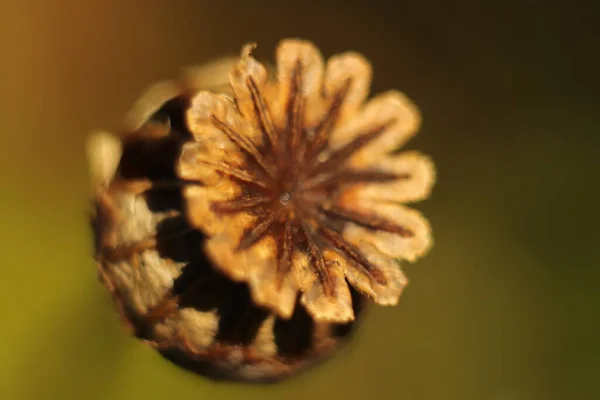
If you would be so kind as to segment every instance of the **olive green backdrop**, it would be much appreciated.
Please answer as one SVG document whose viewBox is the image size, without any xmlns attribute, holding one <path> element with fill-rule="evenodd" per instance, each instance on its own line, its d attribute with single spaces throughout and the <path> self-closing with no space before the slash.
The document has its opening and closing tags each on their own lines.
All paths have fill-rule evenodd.
<svg viewBox="0 0 600 400">
<path fill-rule="evenodd" d="M 153 1 L 1 0 L 0 5 L 0 219 L 3 227 L 0 233 L 0 399 L 273 399 L 458 399 L 463 400 L 600 399 L 599 289 L 600 279 L 600 221 L 597 205 L 600 164 L 597 73 L 599 30 L 593 26 L 599 13 L 583 1 L 370 1 L 366 2 L 216 1 Z M 220 55 L 235 52 L 247 41 L 259 42 L 258 56 L 271 57 L 278 39 L 290 36 L 312 39 L 327 55 L 354 48 L 374 62 L 374 93 L 394 87 L 403 90 L 421 107 L 424 118 L 422 132 L 410 145 L 434 156 L 440 177 L 432 198 L 419 206 L 431 220 L 436 240 L 434 249 L 421 263 L 404 268 L 412 282 L 396 308 L 379 308 L 370 313 L 352 346 L 328 364 L 285 384 L 265 387 L 214 383 L 173 366 L 120 328 L 107 294 L 96 278 L 86 217 L 88 184 L 83 146 L 86 133 L 95 128 L 113 128 L 144 87 L 154 81 L 175 76 L 181 66 L 194 65 Z"/>
</svg>

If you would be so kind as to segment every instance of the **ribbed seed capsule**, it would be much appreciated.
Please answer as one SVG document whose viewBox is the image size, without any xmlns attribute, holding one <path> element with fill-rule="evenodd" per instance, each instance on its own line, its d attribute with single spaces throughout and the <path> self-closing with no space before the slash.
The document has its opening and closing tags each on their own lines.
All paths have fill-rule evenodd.
<svg viewBox="0 0 600 400">
<path fill-rule="evenodd" d="M 399 204 L 428 197 L 434 178 L 433 166 L 429 159 L 415 152 L 392 155 L 387 154 L 415 133 L 419 122 L 417 110 L 403 95 L 393 91 L 362 104 L 369 93 L 370 65 L 355 52 L 336 56 L 325 64 L 317 50 L 308 42 L 286 39 L 277 50 L 276 79 L 269 78 L 266 68 L 249 54 L 253 46 L 245 46 L 239 60 L 226 60 L 201 70 L 181 81 L 162 83 L 147 92 L 130 113 L 122 136 L 95 136 L 90 149 L 91 167 L 95 177 L 93 218 L 99 274 L 111 292 L 127 326 L 171 360 L 210 377 L 256 381 L 273 381 L 282 379 L 331 355 L 349 338 L 368 296 L 380 304 L 396 304 L 406 281 L 397 260 L 414 261 L 430 248 L 430 230 L 426 220 L 418 213 Z M 229 89 L 224 83 L 222 71 L 229 71 Z"/>
</svg>

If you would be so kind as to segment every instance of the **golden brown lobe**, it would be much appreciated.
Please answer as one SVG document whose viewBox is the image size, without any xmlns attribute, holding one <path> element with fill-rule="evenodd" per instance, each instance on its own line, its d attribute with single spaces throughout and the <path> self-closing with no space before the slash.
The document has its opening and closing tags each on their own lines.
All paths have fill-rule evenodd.
<svg viewBox="0 0 600 400">
<path fill-rule="evenodd" d="M 187 113 L 187 122 L 195 140 L 184 146 L 178 167 L 180 178 L 202 182 L 184 189 L 190 222 L 208 235 L 206 250 L 218 268 L 235 280 L 248 282 L 254 302 L 270 309 L 283 318 L 291 316 L 297 296 L 315 320 L 345 322 L 354 319 L 348 283 L 380 304 L 395 305 L 406 282 L 396 260 L 414 261 L 425 253 L 431 245 L 429 224 L 419 213 L 402 205 L 428 197 L 434 180 L 434 169 L 430 159 L 416 152 L 389 155 L 416 133 L 421 120 L 417 108 L 401 93 L 392 90 L 365 103 L 371 78 L 371 66 L 361 55 L 351 52 L 332 57 L 326 64 L 318 50 L 309 41 L 283 40 L 277 50 L 277 77 L 269 81 L 265 67 L 249 55 L 253 45 L 244 46 L 240 62 L 229 74 L 235 99 L 205 91 L 196 94 Z"/>
</svg>

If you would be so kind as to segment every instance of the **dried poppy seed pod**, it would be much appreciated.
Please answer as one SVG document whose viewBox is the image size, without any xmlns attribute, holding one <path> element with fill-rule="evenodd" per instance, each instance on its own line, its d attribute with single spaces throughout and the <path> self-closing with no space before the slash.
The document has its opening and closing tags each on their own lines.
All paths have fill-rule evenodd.
<svg viewBox="0 0 600 400">
<path fill-rule="evenodd" d="M 376 97 L 363 106 L 370 83 L 370 64 L 356 52 L 333 57 L 325 64 L 317 49 L 309 41 L 285 40 L 277 48 L 276 77 L 270 77 L 265 67 L 251 56 L 252 45 L 245 46 L 239 60 L 214 64 L 177 83 L 163 83 L 150 90 L 127 117 L 127 133 L 117 139 L 104 134 L 91 143 L 90 160 L 96 183 L 94 190 L 96 254 L 101 277 L 112 294 L 127 326 L 167 357 L 184 366 L 213 377 L 251 381 L 278 381 L 333 354 L 348 339 L 368 297 L 382 305 L 396 304 L 406 281 L 397 261 L 416 261 L 431 245 L 429 224 L 419 213 L 400 204 L 428 197 L 434 180 L 433 163 L 416 152 L 388 154 L 416 133 L 420 120 L 416 107 L 398 91 Z M 230 87 L 223 86 L 222 70 L 228 70 Z"/>
</svg>

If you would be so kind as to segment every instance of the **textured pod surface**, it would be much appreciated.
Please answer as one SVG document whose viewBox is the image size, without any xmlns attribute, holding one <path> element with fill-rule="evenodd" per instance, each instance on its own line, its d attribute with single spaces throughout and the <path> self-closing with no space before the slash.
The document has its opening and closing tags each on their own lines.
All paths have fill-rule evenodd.
<svg viewBox="0 0 600 400">
<path fill-rule="evenodd" d="M 169 359 L 187 368 L 213 378 L 253 381 L 273 381 L 285 378 L 329 356 L 344 343 L 356 322 L 344 324 L 315 323 L 301 306 L 297 305 L 291 318 L 285 320 L 253 304 L 246 284 L 234 282 L 215 270 L 202 251 L 203 235 L 190 227 L 184 215 L 181 193 L 183 182 L 175 176 L 174 166 L 182 145 L 189 140 L 189 133 L 181 121 L 190 101 L 185 89 L 175 90 L 173 85 L 160 84 L 148 92 L 131 113 L 127 124 L 136 127 L 119 138 L 103 135 L 94 139 L 90 152 L 91 159 L 98 158 L 109 176 L 116 169 L 113 177 L 98 178 L 94 199 L 95 212 L 93 220 L 96 239 L 96 257 L 101 278 L 111 293 L 124 322 L 131 332 L 154 347 Z M 356 314 L 361 310 L 362 298 L 354 292 Z M 120 157 L 109 157 L 106 148 L 115 152 L 121 150 Z"/>
<path fill-rule="evenodd" d="M 255 45 L 244 45 L 238 61 L 224 60 L 187 74 L 181 81 L 156 84 L 138 101 L 126 119 L 126 133 L 117 139 L 106 134 L 91 143 L 90 160 L 96 178 L 95 207 L 96 256 L 104 282 L 109 287 L 128 326 L 171 360 L 210 376 L 256 381 L 271 381 L 284 378 L 332 354 L 341 346 L 359 318 L 366 297 L 383 306 L 396 305 L 408 281 L 400 265 L 418 260 L 432 245 L 430 225 L 425 217 L 405 204 L 428 198 L 435 180 L 435 167 L 428 157 L 416 151 L 392 153 L 417 133 L 421 119 L 418 109 L 403 93 L 392 90 L 367 100 L 372 73 L 370 63 L 359 53 L 347 52 L 325 60 L 311 42 L 288 38 L 277 46 L 275 74 L 250 55 Z"/>
</svg>

